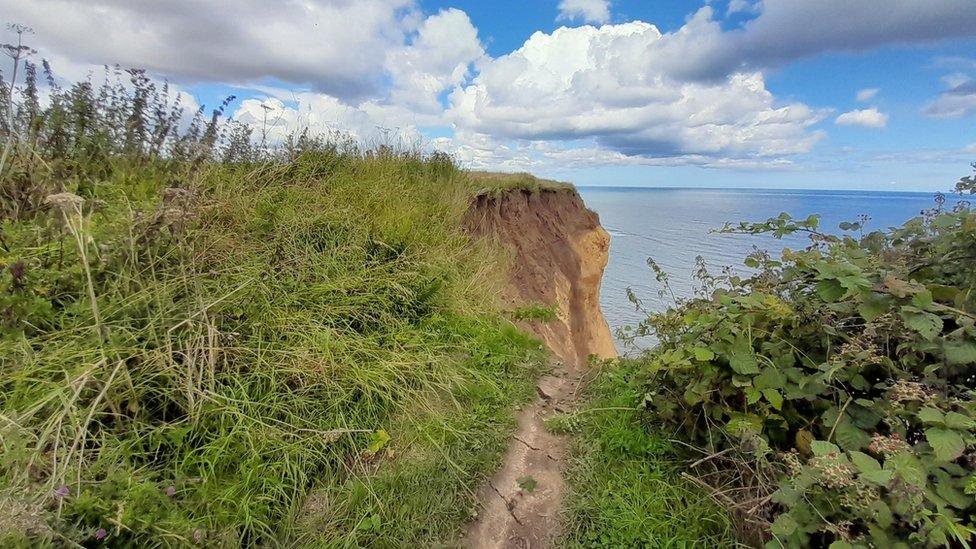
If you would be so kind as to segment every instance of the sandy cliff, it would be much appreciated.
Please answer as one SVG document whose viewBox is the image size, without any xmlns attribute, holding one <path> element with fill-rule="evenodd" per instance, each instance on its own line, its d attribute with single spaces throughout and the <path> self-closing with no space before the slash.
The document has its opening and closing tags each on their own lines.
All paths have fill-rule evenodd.
<svg viewBox="0 0 976 549">
<path fill-rule="evenodd" d="M 483 194 L 474 200 L 464 221 L 465 228 L 475 234 L 497 238 L 513 255 L 509 276 L 510 282 L 505 299 L 515 307 L 536 303 L 556 306 L 557 321 L 524 321 L 524 327 L 542 339 L 557 357 L 569 363 L 582 364 L 591 353 L 605 359 L 616 355 L 612 337 L 599 305 L 599 294 L 602 275 L 608 259 L 609 235 L 600 225 L 597 214 L 587 209 L 577 192 L 571 189 L 543 189 L 534 191 L 510 190 L 495 194 Z"/>
</svg>

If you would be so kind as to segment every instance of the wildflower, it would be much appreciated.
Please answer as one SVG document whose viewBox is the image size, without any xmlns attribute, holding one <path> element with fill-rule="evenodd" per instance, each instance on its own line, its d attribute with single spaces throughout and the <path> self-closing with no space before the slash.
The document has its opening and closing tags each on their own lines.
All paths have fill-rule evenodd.
<svg viewBox="0 0 976 549">
<path fill-rule="evenodd" d="M 891 388 L 888 395 L 891 400 L 898 403 L 905 402 L 916 401 L 927 402 L 931 397 L 922 384 L 917 382 L 911 382 L 903 380 L 898 380 Z"/>
<path fill-rule="evenodd" d="M 98 529 L 97 529 L 94 535 L 95 539 L 100 541 L 106 538 L 108 534 L 106 530 L 104 528 L 100 528 Z"/>
<path fill-rule="evenodd" d="M 783 459 L 789 470 L 791 476 L 795 477 L 799 475 L 803 468 L 799 453 L 794 449 L 782 455 Z"/>
<path fill-rule="evenodd" d="M 852 486 L 856 483 L 855 478 L 856 470 L 851 464 L 841 460 L 838 454 L 831 453 L 826 455 L 813 458 L 809 461 L 809 465 L 818 473 L 819 479 L 821 484 L 829 488 L 838 489 L 846 488 Z"/>
<path fill-rule="evenodd" d="M 201 530 L 197 529 L 193 532 L 192 538 L 193 536 L 194 541 L 198 542 L 202 540 L 203 535 Z"/>
<path fill-rule="evenodd" d="M 875 502 L 879 500 L 879 492 L 874 488 L 863 484 L 859 484 L 851 491 L 847 491 L 841 495 L 840 500 L 841 504 L 850 509 L 860 512 L 867 512 Z"/>
<path fill-rule="evenodd" d="M 169 486 L 164 489 L 165 496 L 166 495 L 170 497 L 171 497 L 175 496 L 176 492 L 176 490 L 174 486 Z"/>
<path fill-rule="evenodd" d="M 54 496 L 59 499 L 64 498 L 68 496 L 70 492 L 67 486 L 62 485 L 54 490 Z"/>
<path fill-rule="evenodd" d="M 872 435 L 872 442 L 868 445 L 868 450 L 876 455 L 889 456 L 908 451 L 912 448 L 898 433 L 894 433 L 887 437 L 879 434 Z"/>
</svg>

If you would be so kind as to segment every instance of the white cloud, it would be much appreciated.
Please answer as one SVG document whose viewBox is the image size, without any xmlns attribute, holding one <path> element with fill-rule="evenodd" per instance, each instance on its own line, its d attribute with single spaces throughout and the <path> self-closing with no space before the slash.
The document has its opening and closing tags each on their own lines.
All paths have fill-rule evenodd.
<svg viewBox="0 0 976 549">
<path fill-rule="evenodd" d="M 881 129 L 887 127 L 888 116 L 874 108 L 869 109 L 855 110 L 843 113 L 836 118 L 835 122 L 837 125 L 850 126 L 859 126 L 869 128 Z"/>
<path fill-rule="evenodd" d="M 461 84 L 469 74 L 470 65 L 485 55 L 476 30 L 465 12 L 455 9 L 448 9 L 426 19 L 420 26 L 416 34 L 408 45 L 390 52 L 385 65 L 392 79 L 393 85 L 391 101 L 396 104 L 406 106 L 424 113 L 437 113 L 443 110 L 438 97 L 444 90 Z"/>
<path fill-rule="evenodd" d="M 574 21 L 579 20 L 585 23 L 593 23 L 602 24 L 607 23 L 610 19 L 610 0 L 560 0 L 558 6 L 559 14 L 556 20 Z"/>
<path fill-rule="evenodd" d="M 759 73 L 735 74 L 718 83 L 678 82 L 656 68 L 652 54 L 663 37 L 656 27 L 643 22 L 600 27 L 560 28 L 551 34 L 535 33 L 521 48 L 507 55 L 482 63 L 480 73 L 470 84 L 453 92 L 448 116 L 461 130 L 506 139 L 546 141 L 592 140 L 595 145 L 621 156 L 695 163 L 718 159 L 771 159 L 808 152 L 823 135 L 810 129 L 824 114 L 800 103 L 778 104 Z"/>
<path fill-rule="evenodd" d="M 964 148 L 964 152 L 969 153 L 976 154 L 976 143 L 973 143 Z"/>
<path fill-rule="evenodd" d="M 856 100 L 859 102 L 866 102 L 876 97 L 880 90 L 879 88 L 868 88 L 859 90 L 856 94 Z"/>
<path fill-rule="evenodd" d="M 972 80 L 965 77 L 958 77 L 947 81 L 950 87 L 939 95 L 936 99 L 924 107 L 922 113 L 928 116 L 938 118 L 957 118 L 976 114 L 976 80 Z"/>
</svg>

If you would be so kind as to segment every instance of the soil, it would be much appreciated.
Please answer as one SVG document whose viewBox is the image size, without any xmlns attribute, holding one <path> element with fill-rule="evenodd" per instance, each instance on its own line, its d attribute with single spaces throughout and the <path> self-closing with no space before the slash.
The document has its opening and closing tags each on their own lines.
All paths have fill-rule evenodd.
<svg viewBox="0 0 976 549">
<path fill-rule="evenodd" d="M 542 340 L 554 354 L 551 371 L 537 382 L 538 399 L 518 414 L 518 427 L 509 445 L 502 466 L 479 490 L 480 511 L 465 533 L 463 545 L 472 548 L 542 548 L 552 546 L 564 531 L 562 512 L 566 486 L 563 475 L 566 467 L 568 444 L 566 438 L 549 432 L 545 426 L 546 418 L 574 409 L 588 369 L 588 357 L 609 358 L 617 355 L 610 332 L 599 306 L 599 290 L 609 251 L 609 237 L 595 213 L 587 209 L 574 190 L 543 190 L 534 192 L 515 190 L 496 195 L 479 196 L 471 206 L 463 226 L 473 234 L 496 239 L 513 253 L 505 299 L 511 306 L 542 304 L 556 307 L 557 320 L 522 322 L 522 327 Z"/>
</svg>

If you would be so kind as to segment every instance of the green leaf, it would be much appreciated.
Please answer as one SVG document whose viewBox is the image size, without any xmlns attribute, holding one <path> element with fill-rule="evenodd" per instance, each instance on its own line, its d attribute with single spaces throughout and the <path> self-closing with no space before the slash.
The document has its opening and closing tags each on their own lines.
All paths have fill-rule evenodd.
<svg viewBox="0 0 976 549">
<path fill-rule="evenodd" d="M 927 475 L 920 461 L 913 454 L 906 452 L 901 452 L 886 459 L 885 467 L 887 471 L 889 468 L 907 483 L 920 488 L 925 486 L 927 482 Z"/>
<path fill-rule="evenodd" d="M 876 471 L 870 471 L 861 474 L 861 478 L 879 486 L 887 486 L 893 477 L 894 471 L 890 470 L 878 470 Z"/>
<path fill-rule="evenodd" d="M 782 410 L 783 399 L 782 395 L 775 389 L 764 389 L 762 393 L 773 408 L 777 410 Z"/>
<path fill-rule="evenodd" d="M 729 361 L 732 368 L 736 373 L 744 375 L 751 374 L 757 374 L 760 372 L 758 362 L 754 353 L 748 352 L 736 352 L 731 355 Z"/>
<path fill-rule="evenodd" d="M 945 425 L 950 428 L 960 430 L 973 430 L 976 426 L 976 420 L 968 416 L 955 412 L 948 412 L 945 417 Z"/>
<path fill-rule="evenodd" d="M 944 350 L 946 361 L 951 364 L 960 365 L 968 364 L 976 362 L 976 342 L 966 340 L 964 341 L 955 340 L 951 341 L 946 341 L 944 345 Z"/>
<path fill-rule="evenodd" d="M 871 509 L 874 513 L 876 522 L 882 527 L 886 528 L 890 527 L 893 522 L 893 515 L 891 510 L 884 501 L 878 500 L 871 505 Z M 879 547 L 886 547 L 890 545 L 882 545 Z"/>
<path fill-rule="evenodd" d="M 960 490 L 953 485 L 953 480 L 950 476 L 939 480 L 936 484 L 936 493 L 951 505 L 959 509 L 967 509 L 972 503 L 972 498 L 967 496 Z"/>
<path fill-rule="evenodd" d="M 750 387 L 745 389 L 745 393 L 748 405 L 752 405 L 759 401 L 762 397 L 762 393 L 758 390 L 754 388 Z"/>
<path fill-rule="evenodd" d="M 846 418 L 839 423 L 835 433 L 835 439 L 842 449 L 850 451 L 862 449 L 869 444 L 871 440 L 869 435 L 857 427 Z"/>
<path fill-rule="evenodd" d="M 955 430 L 933 427 L 925 431 L 927 441 L 933 449 L 936 458 L 942 461 L 953 461 L 962 455 L 965 450 L 966 445 L 960 434 Z"/>
<path fill-rule="evenodd" d="M 906 325 L 921 335 L 928 340 L 934 339 L 943 330 L 943 322 L 940 317 L 931 313 L 923 312 L 914 312 L 910 311 L 906 312 L 903 307 L 902 317 Z"/>
<path fill-rule="evenodd" d="M 926 309 L 933 301 L 933 297 L 931 291 L 924 289 L 912 296 L 912 304 L 920 309 Z"/>
<path fill-rule="evenodd" d="M 695 359 L 701 362 L 707 362 L 712 360 L 715 358 L 715 354 L 709 349 L 705 347 L 695 347 L 693 351 Z"/>
<path fill-rule="evenodd" d="M 389 433 L 382 429 L 370 434 L 369 440 L 370 440 L 367 450 L 369 453 L 374 454 L 378 452 L 387 445 L 390 439 Z"/>
<path fill-rule="evenodd" d="M 861 297 L 861 301 L 858 307 L 858 312 L 866 321 L 871 322 L 885 313 L 890 309 L 892 300 L 889 296 L 872 292 L 864 292 Z"/>
<path fill-rule="evenodd" d="M 771 526 L 770 531 L 773 535 L 781 537 L 788 537 L 796 531 L 799 525 L 797 523 L 787 512 L 783 514 L 779 515 Z"/>
<path fill-rule="evenodd" d="M 819 280 L 816 285 L 816 289 L 818 297 L 825 302 L 835 302 L 845 295 L 846 291 L 836 279 Z"/>
<path fill-rule="evenodd" d="M 755 387 L 759 389 L 779 389 L 783 388 L 787 380 L 785 375 L 780 369 L 771 367 L 766 367 L 759 376 L 755 377 L 753 381 Z"/>
<path fill-rule="evenodd" d="M 918 418 L 923 422 L 929 424 L 933 424 L 944 425 L 945 418 L 942 412 L 936 409 L 929 407 L 923 407 L 918 413 Z"/>
<path fill-rule="evenodd" d="M 814 440 L 810 446 L 813 454 L 818 457 L 834 453 L 839 453 L 840 449 L 832 443 L 826 441 Z"/>
<path fill-rule="evenodd" d="M 881 466 L 879 462 L 870 456 L 858 451 L 853 451 L 849 453 L 852 462 L 861 474 L 881 470 Z"/>
</svg>

